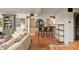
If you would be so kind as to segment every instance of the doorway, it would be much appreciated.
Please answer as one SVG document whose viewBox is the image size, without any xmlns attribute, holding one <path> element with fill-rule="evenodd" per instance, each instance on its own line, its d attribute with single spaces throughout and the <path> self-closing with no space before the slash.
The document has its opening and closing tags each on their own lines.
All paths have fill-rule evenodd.
<svg viewBox="0 0 79 59">
<path fill-rule="evenodd" d="M 34 16 L 29 18 L 30 22 L 29 20 L 30 28 L 30 32 L 31 36 L 35 36 L 36 34 L 37 29 L 36 26 L 36 18 Z"/>
<path fill-rule="evenodd" d="M 75 40 L 79 40 L 79 13 L 75 13 L 74 15 L 74 19 L 75 29 Z"/>
</svg>

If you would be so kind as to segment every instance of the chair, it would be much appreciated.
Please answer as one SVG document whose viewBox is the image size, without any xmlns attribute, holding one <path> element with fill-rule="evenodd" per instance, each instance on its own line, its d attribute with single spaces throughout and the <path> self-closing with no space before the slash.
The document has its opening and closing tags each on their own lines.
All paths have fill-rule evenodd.
<svg viewBox="0 0 79 59">
<path fill-rule="evenodd" d="M 48 31 L 48 27 L 44 27 L 43 30 L 43 36 L 46 36 L 44 35 L 49 36 L 47 35 Z"/>
<path fill-rule="evenodd" d="M 49 36 L 53 36 L 53 26 L 52 26 L 51 27 L 50 26 L 48 30 Z"/>
<path fill-rule="evenodd" d="M 38 38 L 41 34 L 42 37 L 43 33 L 43 29 L 44 28 L 40 27 L 38 29 Z"/>
</svg>

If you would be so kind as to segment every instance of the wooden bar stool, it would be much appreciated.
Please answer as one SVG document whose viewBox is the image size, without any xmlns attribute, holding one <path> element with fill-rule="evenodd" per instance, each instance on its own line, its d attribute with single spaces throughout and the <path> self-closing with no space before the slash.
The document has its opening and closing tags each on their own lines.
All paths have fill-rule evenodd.
<svg viewBox="0 0 79 59">
<path fill-rule="evenodd" d="M 40 27 L 38 29 L 38 37 L 41 36 L 43 36 L 43 29 L 44 28 Z"/>
<path fill-rule="evenodd" d="M 43 36 L 48 36 L 47 33 L 48 32 L 47 27 L 44 27 L 43 30 Z"/>
<path fill-rule="evenodd" d="M 51 27 L 53 26 L 49 27 L 48 31 L 49 35 L 49 37 L 52 36 L 53 38 L 53 27 Z"/>
</svg>

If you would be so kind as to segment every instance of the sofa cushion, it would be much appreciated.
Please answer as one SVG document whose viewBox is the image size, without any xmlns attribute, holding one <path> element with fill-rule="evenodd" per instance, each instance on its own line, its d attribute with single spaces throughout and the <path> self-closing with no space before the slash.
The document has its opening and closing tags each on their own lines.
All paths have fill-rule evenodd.
<svg viewBox="0 0 79 59">
<path fill-rule="evenodd" d="M 5 35 L 3 38 L 3 39 L 5 42 L 11 39 L 13 37 L 10 35 Z"/>
<path fill-rule="evenodd" d="M 0 49 L 3 50 L 7 49 L 9 47 L 15 43 L 15 40 L 13 39 L 10 40 L 0 45 Z"/>
<path fill-rule="evenodd" d="M 0 44 L 4 43 L 5 42 L 4 39 L 0 39 Z"/>
<path fill-rule="evenodd" d="M 22 35 L 18 36 L 16 39 L 15 37 L 15 42 L 18 42 L 24 37 Z"/>
</svg>

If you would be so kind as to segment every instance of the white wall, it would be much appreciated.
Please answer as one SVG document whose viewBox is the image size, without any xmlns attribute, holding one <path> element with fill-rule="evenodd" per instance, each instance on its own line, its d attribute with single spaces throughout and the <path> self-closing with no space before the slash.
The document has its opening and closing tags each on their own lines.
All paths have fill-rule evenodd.
<svg viewBox="0 0 79 59">
<path fill-rule="evenodd" d="M 57 15 L 55 14 L 62 10 L 62 8 L 43 8 L 41 14 L 45 16 L 49 16 L 47 15 L 52 16 Z"/>
<path fill-rule="evenodd" d="M 41 12 L 38 16 L 38 18 L 40 18 L 44 20 L 44 22 L 46 22 L 46 18 L 49 18 L 51 16 L 55 16 L 57 12 L 58 13 L 61 9 L 62 11 L 62 8 L 43 8 Z"/>
<path fill-rule="evenodd" d="M 65 43 L 67 40 L 69 42 L 74 41 L 74 14 L 75 12 L 79 12 L 79 9 L 75 8 L 74 7 L 73 12 L 68 12 L 67 9 L 63 9 L 63 11 L 60 11 L 56 16 L 56 23 L 59 24 L 65 24 L 65 34 L 64 32 L 65 36 L 64 39 Z M 70 22 L 72 23 L 69 23 Z"/>
<path fill-rule="evenodd" d="M 71 11 L 70 13 L 68 12 L 66 13 L 65 24 L 65 40 L 63 41 L 67 41 L 70 42 L 74 40 L 74 26 L 73 13 Z M 69 23 L 70 22 L 72 23 Z"/>
<path fill-rule="evenodd" d="M 63 9 L 59 12 L 56 14 L 56 19 L 55 17 L 56 23 L 57 24 L 64 24 L 65 22 L 64 21 L 66 16 L 65 12 L 66 14 L 66 8 Z"/>
</svg>

